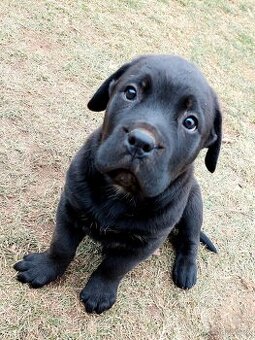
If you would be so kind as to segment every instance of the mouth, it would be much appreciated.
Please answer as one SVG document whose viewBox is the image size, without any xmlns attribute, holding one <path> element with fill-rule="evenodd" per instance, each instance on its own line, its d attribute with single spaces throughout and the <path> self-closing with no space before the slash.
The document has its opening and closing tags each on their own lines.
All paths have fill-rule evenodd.
<svg viewBox="0 0 255 340">
<path fill-rule="evenodd" d="M 134 192 L 138 191 L 139 187 L 139 184 L 136 177 L 135 176 L 131 171 L 124 169 L 116 169 L 107 173 L 108 177 L 110 177 L 110 178 L 114 184 L 116 184 L 122 187 L 126 190 L 130 192 Z"/>
</svg>

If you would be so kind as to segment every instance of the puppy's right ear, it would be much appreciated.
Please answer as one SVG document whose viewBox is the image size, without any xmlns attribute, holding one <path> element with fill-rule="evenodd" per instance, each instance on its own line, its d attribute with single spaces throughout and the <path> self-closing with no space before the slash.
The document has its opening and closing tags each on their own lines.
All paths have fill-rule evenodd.
<svg viewBox="0 0 255 340">
<path fill-rule="evenodd" d="M 107 79 L 105 80 L 90 100 L 87 105 L 90 110 L 98 112 L 103 111 L 106 109 L 109 99 L 109 93 L 110 85 L 121 77 L 122 74 L 130 67 L 132 63 L 129 63 L 125 64 L 121 67 Z"/>
</svg>

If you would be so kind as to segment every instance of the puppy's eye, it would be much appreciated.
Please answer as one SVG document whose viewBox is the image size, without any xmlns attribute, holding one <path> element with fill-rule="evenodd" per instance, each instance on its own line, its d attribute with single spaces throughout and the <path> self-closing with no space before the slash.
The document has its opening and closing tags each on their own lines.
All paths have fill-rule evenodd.
<svg viewBox="0 0 255 340">
<path fill-rule="evenodd" d="M 124 96 L 125 94 L 126 99 L 130 100 L 134 100 L 136 98 L 137 94 L 136 88 L 134 86 L 130 86 L 130 85 L 126 87 L 124 91 Z"/>
<path fill-rule="evenodd" d="M 198 121 L 196 117 L 194 116 L 190 116 L 186 117 L 183 121 L 183 126 L 190 131 L 195 131 L 197 129 L 198 125 Z"/>
</svg>

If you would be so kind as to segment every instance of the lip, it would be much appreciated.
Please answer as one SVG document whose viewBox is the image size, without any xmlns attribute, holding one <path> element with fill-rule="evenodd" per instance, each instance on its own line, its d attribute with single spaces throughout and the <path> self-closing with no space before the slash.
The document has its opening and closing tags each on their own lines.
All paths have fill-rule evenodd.
<svg viewBox="0 0 255 340">
<path fill-rule="evenodd" d="M 119 169 L 115 169 L 108 172 L 106 174 L 111 180 L 113 183 L 118 185 L 129 191 L 134 192 L 139 190 L 140 186 L 136 177 L 132 171 L 126 169 L 120 168 Z"/>
</svg>

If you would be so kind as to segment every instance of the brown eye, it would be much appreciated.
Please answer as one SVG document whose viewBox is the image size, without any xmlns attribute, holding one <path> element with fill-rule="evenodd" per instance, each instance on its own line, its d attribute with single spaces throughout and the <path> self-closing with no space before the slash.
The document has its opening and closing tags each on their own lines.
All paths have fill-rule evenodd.
<svg viewBox="0 0 255 340">
<path fill-rule="evenodd" d="M 127 100 L 134 100 L 136 98 L 137 94 L 137 92 L 134 86 L 127 86 L 124 91 L 124 94 Z"/>
<path fill-rule="evenodd" d="M 186 117 L 183 121 L 183 126 L 190 131 L 195 131 L 197 129 L 198 125 L 198 121 L 196 117 L 194 116 L 190 116 Z"/>
</svg>

